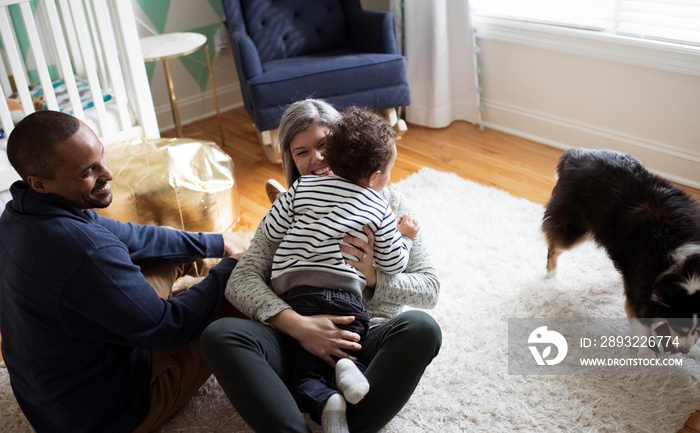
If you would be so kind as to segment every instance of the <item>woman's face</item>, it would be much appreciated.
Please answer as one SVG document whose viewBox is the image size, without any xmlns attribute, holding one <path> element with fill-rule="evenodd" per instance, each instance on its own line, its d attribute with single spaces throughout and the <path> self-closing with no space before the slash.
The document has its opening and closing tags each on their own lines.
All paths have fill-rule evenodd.
<svg viewBox="0 0 700 433">
<path fill-rule="evenodd" d="M 290 152 L 293 160 L 298 170 L 301 175 L 328 175 L 332 173 L 329 167 L 325 161 L 326 146 L 328 129 L 322 126 L 313 124 L 304 131 L 297 133 L 290 143 Z"/>
</svg>

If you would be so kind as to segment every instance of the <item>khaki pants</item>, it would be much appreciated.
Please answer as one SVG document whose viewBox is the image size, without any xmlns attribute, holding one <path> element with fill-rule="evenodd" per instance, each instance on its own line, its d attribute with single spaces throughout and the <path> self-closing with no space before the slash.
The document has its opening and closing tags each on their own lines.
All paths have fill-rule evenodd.
<svg viewBox="0 0 700 433">
<path fill-rule="evenodd" d="M 144 433 L 152 431 L 164 423 L 191 398 L 206 381 L 210 377 L 211 373 L 204 363 L 199 351 L 199 337 L 182 346 L 169 351 L 151 350 L 152 370 L 150 386 L 150 408 L 146 419 L 135 431 L 135 433 Z M 143 267 L 142 271 L 161 298 L 168 299 L 172 294 L 172 288 L 175 281 L 179 278 L 186 275 L 197 277 L 207 275 L 210 269 L 220 261 L 217 259 L 204 259 L 196 262 L 182 265 Z M 245 317 L 227 302 L 223 305 L 216 318 L 225 316 L 238 317 Z"/>
</svg>

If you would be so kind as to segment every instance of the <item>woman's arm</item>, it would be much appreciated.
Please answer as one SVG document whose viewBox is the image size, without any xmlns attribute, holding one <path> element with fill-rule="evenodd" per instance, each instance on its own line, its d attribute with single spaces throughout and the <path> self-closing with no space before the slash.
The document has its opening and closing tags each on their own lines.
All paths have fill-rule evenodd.
<svg viewBox="0 0 700 433">
<path fill-rule="evenodd" d="M 256 320 L 266 322 L 273 316 L 290 307 L 272 291 L 267 284 L 270 280 L 272 261 L 278 244 L 269 242 L 265 237 L 261 223 L 256 231 L 247 250 L 232 273 L 226 287 L 225 295 L 228 301 L 243 313 Z"/>
<path fill-rule="evenodd" d="M 414 240 L 413 246 L 410 252 L 408 264 L 404 272 L 392 276 L 381 272 L 377 272 L 376 283 L 371 301 L 376 302 L 385 302 L 417 308 L 433 308 L 437 303 L 439 296 L 440 285 L 437 274 L 423 242 L 423 236 L 419 233 Z"/>
<path fill-rule="evenodd" d="M 440 284 L 435 270 L 423 240 L 422 232 L 418 233 L 414 239 L 406 269 L 401 273 L 392 276 L 372 268 L 372 251 L 373 237 L 368 229 L 364 231 L 368 236 L 368 242 L 346 236 L 345 241 L 355 246 L 356 250 L 351 247 L 340 246 L 341 250 L 358 257 L 358 262 L 348 261 L 347 263 L 356 268 L 366 276 L 367 284 L 364 294 L 366 300 L 370 306 L 380 304 L 392 304 L 398 306 L 404 305 L 416 308 L 433 308 L 437 303 L 439 296 Z M 413 214 L 404 196 L 385 187 L 383 193 L 395 213 L 399 218 L 405 214 Z"/>
<path fill-rule="evenodd" d="M 378 271 L 377 276 L 377 282 L 372 299 L 373 302 L 384 302 L 426 309 L 433 308 L 438 302 L 440 287 L 438 276 L 427 249 L 422 231 L 420 231 L 413 240 L 413 245 L 410 252 L 409 261 L 405 271 L 392 277 Z M 399 219 L 404 214 L 415 215 L 404 196 L 400 193 L 394 191 L 389 188 L 385 188 L 382 193 Z"/>
</svg>

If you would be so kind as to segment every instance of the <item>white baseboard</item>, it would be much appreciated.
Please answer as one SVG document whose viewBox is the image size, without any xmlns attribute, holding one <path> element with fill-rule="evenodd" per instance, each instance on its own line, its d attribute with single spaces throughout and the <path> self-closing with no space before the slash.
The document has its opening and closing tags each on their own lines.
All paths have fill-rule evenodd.
<svg viewBox="0 0 700 433">
<path fill-rule="evenodd" d="M 580 147 L 612 149 L 628 153 L 640 161 L 650 170 L 672 181 L 696 188 L 700 188 L 700 152 L 696 149 L 685 149 L 676 147 L 671 144 L 653 141 L 619 132 L 562 118 L 550 114 L 483 98 L 482 102 L 484 107 L 484 126 L 559 148 L 564 149 Z"/>
<path fill-rule="evenodd" d="M 212 97 L 212 92 L 208 89 L 206 91 L 196 95 L 177 99 L 177 105 L 182 125 L 186 125 L 193 122 L 215 116 L 216 112 Z M 227 111 L 242 106 L 243 100 L 239 84 L 237 83 L 218 87 L 218 95 L 221 112 Z M 171 107 L 169 102 L 155 107 L 160 132 L 171 130 L 175 128 Z"/>
</svg>

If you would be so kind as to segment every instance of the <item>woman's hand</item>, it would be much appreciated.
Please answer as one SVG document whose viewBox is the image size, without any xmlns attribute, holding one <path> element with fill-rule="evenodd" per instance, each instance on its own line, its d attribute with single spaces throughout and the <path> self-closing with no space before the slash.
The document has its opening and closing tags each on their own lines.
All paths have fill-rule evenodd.
<svg viewBox="0 0 700 433">
<path fill-rule="evenodd" d="M 298 341 L 305 350 L 327 362 L 330 366 L 335 366 L 334 358 L 348 358 L 355 361 L 354 357 L 350 356 L 346 351 L 358 351 L 362 348 L 359 342 L 360 336 L 356 333 L 340 329 L 335 325 L 348 324 L 355 320 L 353 316 L 339 316 L 327 315 L 303 316 L 290 309 L 286 309 L 269 319 L 268 322 L 277 329 L 289 335 Z"/>
<path fill-rule="evenodd" d="M 367 242 L 361 239 L 347 235 L 344 236 L 344 242 L 350 245 L 340 244 L 340 250 L 356 258 L 358 261 L 350 260 L 346 260 L 346 263 L 356 269 L 364 275 L 366 279 L 366 286 L 373 289 L 376 285 L 376 271 L 373 262 L 374 235 L 371 229 L 365 224 L 363 230 L 368 239 Z"/>
</svg>

